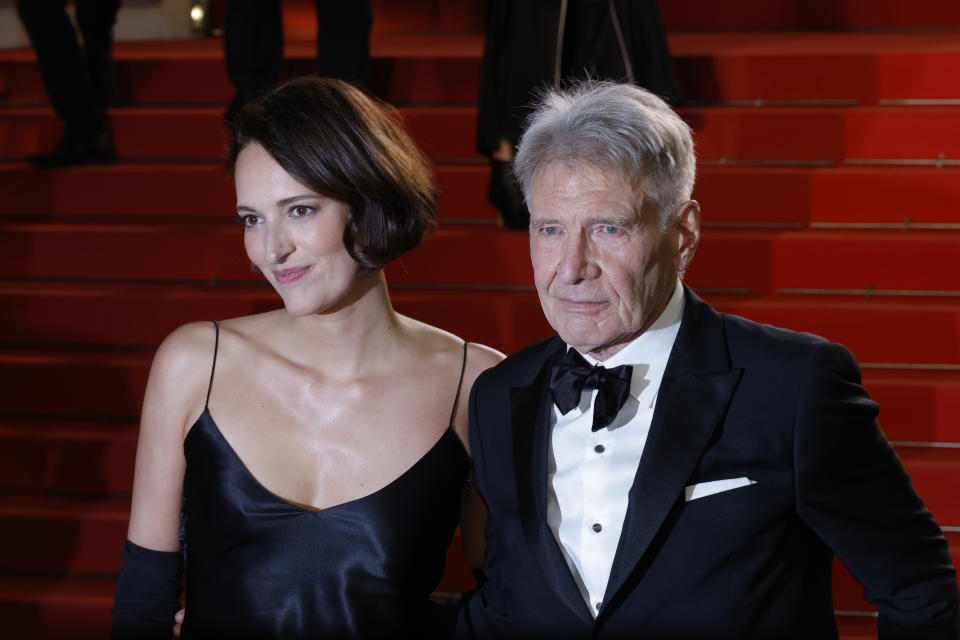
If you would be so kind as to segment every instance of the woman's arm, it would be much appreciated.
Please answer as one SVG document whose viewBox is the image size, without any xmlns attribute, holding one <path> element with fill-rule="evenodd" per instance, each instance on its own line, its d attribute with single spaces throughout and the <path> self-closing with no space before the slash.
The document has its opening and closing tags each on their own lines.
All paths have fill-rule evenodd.
<svg viewBox="0 0 960 640">
<path fill-rule="evenodd" d="M 143 402 L 136 457 L 131 514 L 127 538 L 142 547 L 163 551 L 173 551 L 180 549 L 179 532 L 183 479 L 186 465 L 183 450 L 183 441 L 190 424 L 202 411 L 206 397 L 207 384 L 213 356 L 214 330 L 212 324 L 196 323 L 179 328 L 160 345 L 152 365 Z"/>
<path fill-rule="evenodd" d="M 482 568 L 484 559 L 485 537 L 484 532 L 487 516 L 487 507 L 482 497 L 474 486 L 472 468 L 463 492 L 461 504 L 461 521 L 460 526 L 462 543 L 468 564 L 475 573 Z M 504 357 L 503 353 L 482 345 L 470 344 L 468 348 L 466 367 L 460 397 L 462 401 L 458 404 L 454 421 L 454 428 L 469 452 L 468 421 L 468 402 L 469 392 L 480 373 L 500 362 Z"/>
<path fill-rule="evenodd" d="M 186 432 L 205 404 L 208 379 L 213 356 L 214 329 L 211 324 L 196 323 L 182 327 L 169 336 L 158 349 L 151 368 L 144 400 L 138 440 L 130 522 L 113 610 L 112 638 L 170 638 L 173 614 L 179 608 L 180 576 L 182 569 L 179 535 L 183 479 L 186 465 L 183 450 L 183 442 Z"/>
</svg>

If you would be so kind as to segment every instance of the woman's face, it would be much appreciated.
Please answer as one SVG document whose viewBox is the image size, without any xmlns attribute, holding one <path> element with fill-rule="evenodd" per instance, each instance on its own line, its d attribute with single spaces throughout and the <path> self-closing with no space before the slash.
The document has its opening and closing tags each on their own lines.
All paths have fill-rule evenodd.
<svg viewBox="0 0 960 640">
<path fill-rule="evenodd" d="M 336 310 L 359 279 L 358 264 L 348 253 L 343 243 L 343 234 L 349 209 L 345 203 L 319 195 L 296 180 L 258 143 L 249 143 L 238 155 L 234 172 L 237 197 L 237 213 L 244 227 L 244 241 L 247 255 L 282 297 L 286 308 L 292 315 L 299 316 Z"/>
</svg>

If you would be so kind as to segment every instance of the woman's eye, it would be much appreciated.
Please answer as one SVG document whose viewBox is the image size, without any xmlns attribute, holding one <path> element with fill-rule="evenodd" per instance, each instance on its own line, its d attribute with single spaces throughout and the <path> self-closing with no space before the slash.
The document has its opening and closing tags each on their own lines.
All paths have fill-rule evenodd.
<svg viewBox="0 0 960 640">
<path fill-rule="evenodd" d="M 295 217 L 302 217 L 310 214 L 313 208 L 303 205 L 296 205 L 291 210 L 291 214 Z"/>
<path fill-rule="evenodd" d="M 247 227 L 252 227 L 259 223 L 259 216 L 251 214 L 247 214 L 240 217 L 240 222 L 242 226 Z"/>
</svg>

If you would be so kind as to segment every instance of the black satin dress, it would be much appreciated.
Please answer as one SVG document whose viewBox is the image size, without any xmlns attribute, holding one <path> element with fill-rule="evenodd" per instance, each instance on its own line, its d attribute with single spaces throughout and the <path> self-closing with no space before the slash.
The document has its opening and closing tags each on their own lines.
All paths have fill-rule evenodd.
<svg viewBox="0 0 960 640">
<path fill-rule="evenodd" d="M 187 467 L 184 484 L 183 533 L 186 562 L 186 617 L 182 629 L 182 638 L 421 638 L 442 636 L 451 615 L 428 599 L 443 574 L 446 551 L 458 522 L 460 492 L 468 473 L 468 456 L 451 427 L 417 463 L 385 487 L 362 498 L 321 510 L 305 509 L 274 495 L 254 478 L 220 432 L 206 407 L 184 440 Z"/>
</svg>

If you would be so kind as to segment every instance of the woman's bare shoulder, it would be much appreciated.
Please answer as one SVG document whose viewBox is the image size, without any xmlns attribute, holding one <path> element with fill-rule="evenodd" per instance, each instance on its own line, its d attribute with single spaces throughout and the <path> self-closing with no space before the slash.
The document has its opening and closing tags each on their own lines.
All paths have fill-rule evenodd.
<svg viewBox="0 0 960 640">
<path fill-rule="evenodd" d="M 417 341 L 428 351 L 453 357 L 459 360 L 462 356 L 465 340 L 450 332 L 428 324 L 408 318 L 404 318 L 408 328 L 417 337 Z M 467 342 L 466 365 L 464 376 L 464 384 L 470 383 L 482 371 L 496 364 L 505 357 L 501 352 L 488 346 L 477 343 Z"/>
<path fill-rule="evenodd" d="M 473 373 L 473 379 L 485 370 L 496 365 L 505 358 L 505 354 L 491 347 L 477 343 L 469 343 L 467 354 L 467 370 Z"/>
<path fill-rule="evenodd" d="M 158 348 L 154 360 L 154 370 L 161 366 L 164 370 L 171 369 L 177 371 L 188 371 L 194 369 L 201 361 L 210 361 L 213 356 L 217 335 L 217 329 L 213 322 L 207 321 L 199 321 L 182 325 L 170 333 L 162 342 Z"/>
</svg>

